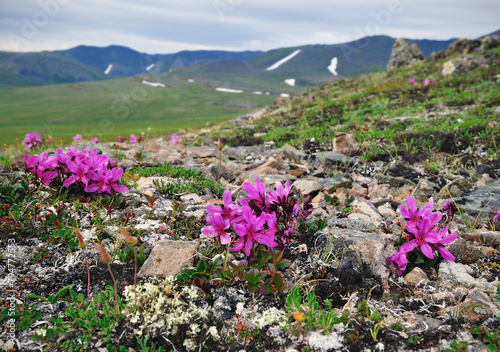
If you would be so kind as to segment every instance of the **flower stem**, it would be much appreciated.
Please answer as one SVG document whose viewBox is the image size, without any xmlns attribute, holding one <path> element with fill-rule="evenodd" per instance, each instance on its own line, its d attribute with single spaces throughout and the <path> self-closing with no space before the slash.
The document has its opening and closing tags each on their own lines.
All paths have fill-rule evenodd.
<svg viewBox="0 0 500 352">
<path fill-rule="evenodd" d="M 82 247 L 82 250 L 85 262 L 87 268 L 88 278 L 88 284 L 87 289 L 88 297 L 89 301 L 91 301 L 90 288 L 90 273 L 88 260 L 87 260 L 84 249 Z"/>
<path fill-rule="evenodd" d="M 134 304 L 136 307 L 137 303 L 136 284 L 137 278 L 137 250 L 135 246 L 133 247 L 134 249 Z"/>
<path fill-rule="evenodd" d="M 116 312 L 117 316 L 117 320 L 119 315 L 118 305 L 117 294 L 117 290 L 116 281 L 113 274 L 111 270 L 110 264 L 108 262 L 108 269 L 110 273 L 113 280 L 114 286 L 115 304 Z"/>
</svg>

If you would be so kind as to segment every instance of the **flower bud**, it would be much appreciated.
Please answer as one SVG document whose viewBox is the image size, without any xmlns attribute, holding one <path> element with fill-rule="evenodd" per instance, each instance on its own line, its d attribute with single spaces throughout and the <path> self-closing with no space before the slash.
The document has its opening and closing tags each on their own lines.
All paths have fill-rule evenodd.
<svg viewBox="0 0 500 352">
<path fill-rule="evenodd" d="M 96 250 L 101 256 L 103 262 L 107 264 L 109 264 L 111 261 L 111 257 L 109 254 L 101 244 L 95 244 L 94 247 Z"/>
<path fill-rule="evenodd" d="M 74 232 L 78 240 L 78 246 L 82 249 L 84 249 L 86 247 L 86 243 L 85 243 L 81 234 L 78 230 L 75 227 Z"/>
<path fill-rule="evenodd" d="M 131 236 L 129 232 L 125 229 L 120 228 L 119 230 L 118 237 L 129 245 L 134 246 L 137 244 L 137 239 Z"/>
<path fill-rule="evenodd" d="M 218 149 L 221 150 L 223 149 L 223 146 L 222 141 L 220 135 L 218 138 Z"/>
</svg>

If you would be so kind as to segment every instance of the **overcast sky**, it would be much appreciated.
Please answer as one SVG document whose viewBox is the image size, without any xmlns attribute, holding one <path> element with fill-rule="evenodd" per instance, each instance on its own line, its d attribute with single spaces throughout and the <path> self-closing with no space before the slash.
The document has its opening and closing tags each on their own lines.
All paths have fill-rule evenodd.
<svg viewBox="0 0 500 352">
<path fill-rule="evenodd" d="M 82 44 L 95 46 L 122 45 L 146 53 L 172 53 L 184 50 L 265 50 L 309 44 L 333 44 L 347 42 L 369 35 L 385 35 L 418 39 L 447 39 L 455 37 L 475 38 L 500 29 L 500 0 L 299 0 L 98 0 L 0 0 L 0 51 L 35 51 L 68 49 Z"/>
</svg>

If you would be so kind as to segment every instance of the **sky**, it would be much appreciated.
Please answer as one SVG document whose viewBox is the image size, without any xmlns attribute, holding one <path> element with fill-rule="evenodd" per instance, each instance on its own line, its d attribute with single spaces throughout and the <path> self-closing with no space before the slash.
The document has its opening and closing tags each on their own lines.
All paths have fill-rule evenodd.
<svg viewBox="0 0 500 352">
<path fill-rule="evenodd" d="M 227 50 L 231 51 L 266 50 L 310 44 L 338 44 L 373 35 L 385 35 L 415 39 L 447 39 L 459 37 L 476 38 L 500 29 L 500 0 L 492 0 L 285 0 L 86 0 L 0 0 L 0 51 L 24 52 L 50 50 L 64 50 L 80 45 L 100 46 L 119 45 L 126 46 L 138 51 L 153 54 L 175 53 L 184 50 Z"/>
</svg>

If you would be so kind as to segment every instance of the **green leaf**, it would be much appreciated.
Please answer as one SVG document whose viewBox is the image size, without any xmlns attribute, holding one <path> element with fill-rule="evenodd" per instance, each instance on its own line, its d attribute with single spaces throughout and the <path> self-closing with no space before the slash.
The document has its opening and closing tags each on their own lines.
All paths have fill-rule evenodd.
<svg viewBox="0 0 500 352">
<path fill-rule="evenodd" d="M 259 293 L 264 295 L 269 294 L 271 294 L 275 292 L 275 290 L 269 285 L 263 285 L 265 286 L 261 286 L 259 290 Z"/>
</svg>

